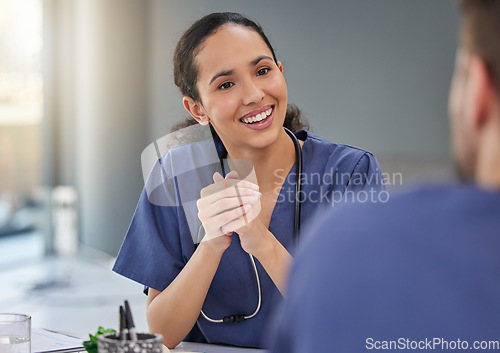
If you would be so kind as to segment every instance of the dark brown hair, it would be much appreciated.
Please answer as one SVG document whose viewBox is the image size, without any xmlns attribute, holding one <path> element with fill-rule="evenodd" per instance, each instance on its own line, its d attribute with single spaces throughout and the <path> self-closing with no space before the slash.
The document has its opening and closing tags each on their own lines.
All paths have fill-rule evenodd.
<svg viewBox="0 0 500 353">
<path fill-rule="evenodd" d="M 462 35 L 463 40 L 466 47 L 483 59 L 496 84 L 500 83 L 500 42 L 499 38 L 500 34 L 500 0 L 462 0 L 461 5 L 461 9 L 464 16 L 464 23 Z"/>
<path fill-rule="evenodd" d="M 196 56 L 200 49 L 202 43 L 222 26 L 228 24 L 237 24 L 251 29 L 258 33 L 270 50 L 273 56 L 274 61 L 277 63 L 275 52 L 269 40 L 262 30 L 262 27 L 253 21 L 237 13 L 227 12 L 213 13 L 203 17 L 194 23 L 182 36 L 177 44 L 174 54 L 173 62 L 174 72 L 174 82 L 179 88 L 183 96 L 187 96 L 198 102 L 201 101 L 196 86 L 198 75 L 198 68 L 195 61 Z M 293 131 L 310 128 L 307 122 L 302 118 L 300 110 L 295 106 L 289 105 L 287 109 L 284 126 Z M 176 124 L 171 128 L 171 132 L 197 123 L 191 116 L 190 118 Z"/>
</svg>

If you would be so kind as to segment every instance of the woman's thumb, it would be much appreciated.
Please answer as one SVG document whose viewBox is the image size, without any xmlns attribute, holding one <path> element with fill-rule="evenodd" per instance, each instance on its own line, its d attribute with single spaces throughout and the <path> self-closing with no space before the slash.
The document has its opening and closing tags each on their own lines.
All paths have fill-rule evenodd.
<svg viewBox="0 0 500 353">
<path fill-rule="evenodd" d="M 239 175 L 236 171 L 232 171 L 230 172 L 226 175 L 226 179 L 239 179 Z"/>
<path fill-rule="evenodd" d="M 215 183 L 224 181 L 224 177 L 222 177 L 222 176 L 219 172 L 215 172 L 213 176 L 213 180 Z"/>
</svg>

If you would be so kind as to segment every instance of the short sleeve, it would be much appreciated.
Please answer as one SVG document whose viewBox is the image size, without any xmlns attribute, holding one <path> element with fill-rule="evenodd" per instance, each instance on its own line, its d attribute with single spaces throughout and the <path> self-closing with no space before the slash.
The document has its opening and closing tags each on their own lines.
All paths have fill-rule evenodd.
<svg viewBox="0 0 500 353">
<path fill-rule="evenodd" d="M 346 191 L 351 191 L 355 192 L 362 191 L 382 191 L 386 189 L 386 183 L 380 167 L 375 157 L 370 153 L 364 153 L 356 164 L 352 172 L 346 187 Z"/>
<path fill-rule="evenodd" d="M 139 200 L 136 210 L 112 271 L 114 271 L 144 285 L 161 291 L 169 285 L 185 265 L 182 253 L 182 247 L 179 226 L 179 206 L 158 206 L 150 202 L 146 189 L 144 189 Z"/>
</svg>

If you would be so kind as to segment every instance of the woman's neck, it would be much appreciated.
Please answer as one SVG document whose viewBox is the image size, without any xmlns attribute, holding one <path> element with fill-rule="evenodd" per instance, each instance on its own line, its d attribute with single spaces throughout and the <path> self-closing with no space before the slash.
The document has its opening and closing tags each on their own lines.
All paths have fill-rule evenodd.
<svg viewBox="0 0 500 353">
<path fill-rule="evenodd" d="M 285 131 L 283 129 L 274 143 L 265 148 L 255 149 L 249 150 L 237 149 L 237 153 L 232 153 L 232 151 L 228 151 L 228 159 L 238 159 L 245 160 L 251 163 L 255 170 L 256 176 L 260 187 L 266 188 L 273 185 L 277 178 L 282 179 L 284 174 L 286 175 L 295 162 L 295 151 L 293 142 Z"/>
</svg>

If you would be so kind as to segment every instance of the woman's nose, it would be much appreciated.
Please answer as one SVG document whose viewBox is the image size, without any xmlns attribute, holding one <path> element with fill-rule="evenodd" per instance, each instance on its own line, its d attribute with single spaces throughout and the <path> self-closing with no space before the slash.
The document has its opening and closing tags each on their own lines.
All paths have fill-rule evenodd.
<svg viewBox="0 0 500 353">
<path fill-rule="evenodd" d="M 263 91 L 253 80 L 249 79 L 244 84 L 243 94 L 243 98 L 242 100 L 244 105 L 249 105 L 255 103 L 259 103 L 264 97 L 264 93 Z"/>
</svg>

